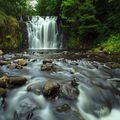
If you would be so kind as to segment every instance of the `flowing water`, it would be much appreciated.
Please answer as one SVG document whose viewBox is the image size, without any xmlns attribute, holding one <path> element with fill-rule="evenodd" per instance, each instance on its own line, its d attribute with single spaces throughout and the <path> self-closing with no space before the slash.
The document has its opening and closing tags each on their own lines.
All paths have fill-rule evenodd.
<svg viewBox="0 0 120 120">
<path fill-rule="evenodd" d="M 56 24 L 57 18 L 55 17 L 50 17 L 48 16 L 44 18 L 44 17 L 37 16 L 33 16 L 26 24 L 27 24 L 28 37 L 29 41 L 29 49 L 57 49 L 62 48 L 61 39 L 62 41 L 62 33 L 60 36 L 58 29 L 57 22 Z"/>
<path fill-rule="evenodd" d="M 119 89 L 120 85 L 120 79 L 119 75 L 114 74 L 113 70 L 104 65 L 97 62 L 92 62 L 84 60 L 79 60 L 75 61 L 63 59 L 55 59 L 53 60 L 56 66 L 57 66 L 57 70 L 52 72 L 49 72 L 41 71 L 40 66 L 42 65 L 42 61 L 43 59 L 40 54 L 35 54 L 37 55 L 28 55 L 29 62 L 27 66 L 26 66 L 22 69 L 10 69 L 5 65 L 0 68 L 0 73 L 7 73 L 14 76 L 14 75 L 18 75 L 25 76 L 28 80 L 28 82 L 24 86 L 11 90 L 8 94 L 5 101 L 5 105 L 4 106 L 1 101 L 0 113 L 0 120 L 120 120 L 119 116 L 120 114 L 120 93 Z M 46 100 L 42 93 L 38 93 L 34 89 L 31 92 L 27 91 L 28 86 L 32 85 L 37 87 L 42 87 L 47 80 L 51 79 L 57 81 L 62 87 L 63 85 L 74 79 L 75 79 L 78 84 L 79 93 L 78 97 L 74 99 L 70 99 L 68 94 L 67 98 L 66 96 L 61 96 L 56 100 Z M 70 110 L 63 112 L 59 112 L 55 109 L 59 106 L 64 105 L 62 104 L 67 104 L 70 106 Z M 37 59 L 34 61 L 33 63 L 33 59 Z M 2 102 L 2 97 L 1 100 Z"/>
</svg>

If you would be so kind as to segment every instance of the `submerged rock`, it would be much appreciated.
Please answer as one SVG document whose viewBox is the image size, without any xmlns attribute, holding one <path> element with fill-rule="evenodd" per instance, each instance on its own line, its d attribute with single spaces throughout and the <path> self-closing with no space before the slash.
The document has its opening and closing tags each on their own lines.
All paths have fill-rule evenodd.
<svg viewBox="0 0 120 120">
<path fill-rule="evenodd" d="M 7 89 L 1 88 L 0 89 L 0 98 L 1 96 L 4 97 L 7 93 Z"/>
<path fill-rule="evenodd" d="M 58 97 L 58 95 L 60 92 L 60 86 L 56 81 L 52 80 L 48 80 L 45 84 L 43 88 L 43 93 L 45 97 L 51 98 L 55 98 L 57 95 Z"/>
<path fill-rule="evenodd" d="M 63 104 L 65 105 L 59 106 L 55 109 L 59 112 L 67 112 L 71 109 L 69 105 L 67 104 Z"/>
<path fill-rule="evenodd" d="M 41 94 L 42 90 L 42 87 L 40 83 L 36 83 L 32 84 L 27 87 L 27 91 L 32 92 L 38 95 Z"/>
<path fill-rule="evenodd" d="M 61 92 L 62 96 L 70 99 L 76 99 L 78 97 L 79 93 L 79 91 L 77 87 L 79 85 L 75 82 L 77 81 L 72 80 L 74 81 L 71 81 L 65 84 L 61 87 Z"/>
</svg>

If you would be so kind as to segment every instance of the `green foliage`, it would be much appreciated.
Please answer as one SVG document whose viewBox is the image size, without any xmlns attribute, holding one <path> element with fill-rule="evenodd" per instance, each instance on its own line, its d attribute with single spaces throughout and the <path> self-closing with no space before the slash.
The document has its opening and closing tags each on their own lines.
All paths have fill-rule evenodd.
<svg viewBox="0 0 120 120">
<path fill-rule="evenodd" d="M 31 10 L 31 8 L 29 4 L 28 5 L 28 0 L 0 0 L 0 10 L 4 12 L 6 14 L 11 16 L 11 15 L 16 17 L 17 16 L 25 15 L 29 13 Z"/>
<path fill-rule="evenodd" d="M 69 38 L 68 44 L 68 48 L 73 48 L 71 49 L 77 48 L 75 49 L 79 48 L 79 40 L 75 40 L 74 38 L 70 39 Z"/>
<path fill-rule="evenodd" d="M 112 35 L 107 39 L 108 40 L 103 43 L 104 48 L 103 51 L 110 52 L 120 52 L 120 34 L 114 34 L 116 35 Z"/>
<path fill-rule="evenodd" d="M 16 18 L 12 17 L 13 16 L 8 16 L 3 12 L 0 11 L 0 48 L 4 48 L 9 49 L 18 48 L 22 39 L 21 34 L 19 31 L 19 23 Z"/>
<path fill-rule="evenodd" d="M 4 24 L 5 26 L 6 20 L 7 22 L 7 17 L 5 13 L 1 11 L 0 12 L 0 26 L 1 28 Z"/>
<path fill-rule="evenodd" d="M 95 48 L 95 52 L 98 52 L 103 51 L 108 53 L 115 52 L 120 52 L 120 34 L 111 34 L 113 35 L 109 35 L 111 36 L 107 38 L 107 40 L 102 41 L 99 46 L 100 47 Z"/>
<path fill-rule="evenodd" d="M 57 8 L 56 8 L 58 4 L 56 3 L 60 1 L 54 0 L 37 0 L 38 4 L 37 4 L 36 8 L 38 15 L 43 16 L 55 16 L 55 15 Z"/>
<path fill-rule="evenodd" d="M 92 44 L 97 37 L 99 33 L 99 24 L 100 26 L 99 20 L 97 20 L 95 15 L 96 11 L 95 8 L 92 3 L 92 0 L 86 0 L 82 2 L 79 1 L 81 0 L 66 0 L 62 2 L 61 7 L 61 17 L 63 21 L 64 26 L 66 26 L 66 31 L 68 31 L 69 37 L 76 37 L 74 38 L 79 39 L 79 43 L 82 43 L 82 47 L 85 47 L 88 41 L 89 38 L 89 42 L 92 42 Z"/>
</svg>

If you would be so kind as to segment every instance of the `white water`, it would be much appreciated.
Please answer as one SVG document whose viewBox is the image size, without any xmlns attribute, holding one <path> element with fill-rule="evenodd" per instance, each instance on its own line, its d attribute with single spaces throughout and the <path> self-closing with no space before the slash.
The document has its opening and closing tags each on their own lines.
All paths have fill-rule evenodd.
<svg viewBox="0 0 120 120">
<path fill-rule="evenodd" d="M 56 21 L 57 19 L 56 17 L 52 17 L 46 16 L 48 17 L 43 18 L 39 16 L 33 16 L 30 21 L 29 21 L 25 24 L 27 24 L 28 37 L 29 41 L 29 49 L 54 49 L 61 48 L 61 46 L 59 40 L 59 34 Z"/>
<path fill-rule="evenodd" d="M 110 77 L 111 69 L 107 68 L 104 64 L 96 63 L 98 62 L 80 61 L 72 61 L 68 60 L 64 61 L 60 60 L 54 60 L 54 63 L 59 66 L 62 70 L 57 69 L 57 72 L 48 73 L 44 73 L 40 70 L 40 66 L 42 63 L 41 59 L 36 61 L 36 62 L 30 64 L 25 68 L 29 67 L 29 74 L 25 77 L 29 76 L 29 82 L 21 88 L 13 89 L 9 95 L 6 99 L 6 103 L 8 104 L 7 109 L 5 112 L 1 108 L 0 115 L 0 120 L 69 120 L 120 120 L 119 116 L 120 114 L 120 108 L 118 102 L 120 101 L 120 97 L 115 94 L 113 94 L 110 88 L 111 88 L 107 81 L 119 80 L 119 78 L 112 78 Z M 69 100 L 65 98 L 64 99 L 58 98 L 58 100 L 48 101 L 50 100 L 45 99 L 43 95 L 41 94 L 37 94 L 36 95 L 34 91 L 28 92 L 27 90 L 28 86 L 33 85 L 33 89 L 35 82 L 39 87 L 39 84 L 44 85 L 44 81 L 45 81 L 50 78 L 54 79 L 54 78 L 59 80 L 60 81 L 67 81 L 65 80 L 70 78 L 69 77 L 73 79 L 73 77 L 76 79 L 79 84 L 78 88 L 80 92 L 80 93 L 77 99 L 77 103 L 76 102 L 75 107 Z M 78 119 L 76 114 L 72 114 L 72 110 L 64 113 L 57 113 L 56 108 L 57 107 L 65 103 L 71 105 L 71 108 L 78 113 L 79 112 L 82 119 Z M 13 71 L 10 69 L 3 67 L 4 71 L 9 72 L 12 74 Z M 106 103 L 110 101 L 112 100 L 111 104 L 113 105 L 109 108 L 109 104 Z M 18 74 L 26 74 L 19 71 L 20 73 Z M 36 85 L 35 90 L 39 89 Z M 28 118 L 28 116 L 32 115 L 33 112 L 33 116 Z M 79 63 L 76 66 L 75 63 Z M 34 77 L 30 77 L 32 75 L 34 75 Z M 59 79 L 59 75 L 60 77 L 62 79 Z M 64 88 L 66 87 L 62 87 L 62 89 Z M 63 84 L 60 85 L 64 85 L 64 82 Z M 77 108 L 76 107 L 77 104 Z"/>
</svg>

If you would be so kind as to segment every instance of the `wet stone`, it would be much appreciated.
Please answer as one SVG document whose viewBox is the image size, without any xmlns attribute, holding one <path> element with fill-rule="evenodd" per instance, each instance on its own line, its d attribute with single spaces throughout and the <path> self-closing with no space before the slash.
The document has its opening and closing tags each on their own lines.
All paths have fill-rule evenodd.
<svg viewBox="0 0 120 120">
<path fill-rule="evenodd" d="M 0 89 L 0 97 L 4 97 L 7 93 L 7 89 L 1 88 Z"/>
<path fill-rule="evenodd" d="M 43 59 L 43 64 L 50 63 L 52 64 L 53 63 L 52 59 L 45 59 L 44 61 Z"/>
<path fill-rule="evenodd" d="M 62 84 L 61 91 L 61 95 L 66 98 L 71 99 L 77 99 L 78 95 L 79 95 L 79 91 L 77 87 L 79 85 L 74 81 L 75 80 L 71 81 L 63 85 Z"/>
<path fill-rule="evenodd" d="M 16 63 L 21 66 L 26 66 L 28 62 L 26 59 L 18 59 L 14 61 Z"/>
<path fill-rule="evenodd" d="M 12 63 L 8 65 L 8 68 L 13 69 L 23 69 L 23 67 L 22 66 L 17 64 L 18 63 Z"/>
<path fill-rule="evenodd" d="M 69 105 L 67 104 L 63 104 L 65 105 L 59 106 L 55 109 L 59 112 L 67 112 L 71 109 Z"/>
<path fill-rule="evenodd" d="M 44 96 L 50 98 L 54 98 L 59 95 L 60 91 L 60 86 L 56 81 L 52 80 L 48 80 L 45 84 L 43 88 L 43 92 Z"/>
<path fill-rule="evenodd" d="M 8 61 L 0 60 L 0 65 L 3 66 L 1 65 L 6 65 L 10 64 L 10 61 Z"/>
<path fill-rule="evenodd" d="M 15 87 L 24 85 L 27 81 L 28 80 L 24 77 L 20 76 L 12 76 L 14 77 L 10 77 L 9 80 L 9 85 L 13 85 Z"/>
<path fill-rule="evenodd" d="M 45 63 L 47 64 L 43 64 L 41 67 L 41 71 L 53 71 L 54 69 L 54 68 L 53 64 L 49 63 Z"/>
</svg>

